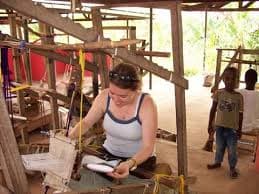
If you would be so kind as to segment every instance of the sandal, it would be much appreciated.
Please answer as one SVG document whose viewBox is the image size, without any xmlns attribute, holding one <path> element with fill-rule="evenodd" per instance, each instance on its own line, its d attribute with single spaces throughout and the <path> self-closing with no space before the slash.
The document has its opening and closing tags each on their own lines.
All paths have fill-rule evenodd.
<svg viewBox="0 0 259 194">
<path fill-rule="evenodd" d="M 233 180 L 234 179 L 238 178 L 239 174 L 237 170 L 235 169 L 237 168 L 232 168 L 234 169 L 230 169 L 230 176 Z"/>
<path fill-rule="evenodd" d="M 208 164 L 207 167 L 209 169 L 213 169 L 220 168 L 221 167 L 221 163 L 216 163 L 212 164 Z"/>
</svg>

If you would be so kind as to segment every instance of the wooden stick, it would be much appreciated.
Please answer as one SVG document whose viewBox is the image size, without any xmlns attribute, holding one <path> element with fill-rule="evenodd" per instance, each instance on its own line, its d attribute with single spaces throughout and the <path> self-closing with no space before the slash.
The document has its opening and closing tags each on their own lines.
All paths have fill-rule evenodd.
<svg viewBox="0 0 259 194">
<path fill-rule="evenodd" d="M 139 50 L 135 51 L 136 55 L 150 56 L 159 57 L 170 57 L 170 53 L 168 52 L 151 51 L 146 51 Z"/>
<path fill-rule="evenodd" d="M 88 50 L 102 49 L 109 48 L 124 47 L 128 45 L 136 44 L 141 42 L 141 40 L 124 40 L 118 41 L 102 40 L 102 41 L 87 43 L 78 44 L 74 44 L 66 45 L 68 44 L 60 45 L 52 45 L 48 44 L 40 45 L 36 45 L 28 43 L 26 43 L 26 47 L 29 48 L 37 49 L 50 50 L 58 50 L 56 49 L 65 50 L 77 50 L 81 49 Z M 19 48 L 19 44 L 18 42 L 8 41 L 0 41 L 0 45 L 4 46 L 8 46 L 14 48 Z"/>
</svg>

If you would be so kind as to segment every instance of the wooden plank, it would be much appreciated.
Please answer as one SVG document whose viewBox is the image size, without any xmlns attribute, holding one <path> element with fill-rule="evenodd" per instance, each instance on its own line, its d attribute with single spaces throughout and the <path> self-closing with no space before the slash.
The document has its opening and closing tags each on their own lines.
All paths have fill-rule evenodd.
<svg viewBox="0 0 259 194">
<path fill-rule="evenodd" d="M 127 40 L 123 39 L 125 40 L 115 41 L 107 40 L 103 40 L 96 42 L 87 43 L 75 44 L 64 44 L 60 45 L 48 44 L 40 44 L 42 45 L 26 43 L 25 46 L 26 48 L 44 50 L 70 50 L 72 51 L 82 49 L 85 51 L 97 51 L 98 49 L 107 48 L 125 47 L 129 45 L 135 45 L 142 42 L 142 40 L 136 40 L 138 39 L 131 40 Z M 8 46 L 14 48 L 18 48 L 20 47 L 20 43 L 15 41 L 1 41 L 0 44 L 4 46 Z"/>
<path fill-rule="evenodd" d="M 30 54 L 28 50 L 25 50 L 24 54 L 23 52 L 23 57 L 25 68 L 25 72 L 26 80 L 27 84 L 31 85 L 32 83 L 32 74 L 31 67 L 30 58 Z M 29 42 L 29 33 L 27 29 L 25 28 L 24 29 L 24 40 L 27 42 Z M 26 19 L 22 22 L 25 27 L 27 27 L 28 27 L 28 21 Z"/>
<path fill-rule="evenodd" d="M 54 60 L 47 57 L 45 57 L 45 67 L 47 71 L 48 84 L 48 88 L 54 90 L 56 90 L 56 72 L 55 67 Z M 59 129 L 59 124 L 58 107 L 57 100 L 55 97 L 51 97 L 50 99 L 50 103 L 52 114 L 52 128 L 55 129 Z M 52 31 L 51 27 L 45 24 L 39 23 L 40 31 L 46 35 L 46 37 L 44 38 L 41 39 L 42 43 L 49 44 L 54 44 L 54 36 L 52 39 Z M 51 38 L 47 38 L 47 37 L 50 37 Z"/>
<path fill-rule="evenodd" d="M 220 80 L 221 62 L 222 56 L 222 50 L 217 50 L 217 54 L 216 67 L 215 77 L 214 81 L 214 85 L 211 90 L 213 93 L 217 88 L 218 90 L 218 87 Z"/>
<path fill-rule="evenodd" d="M 98 64 L 99 72 L 101 80 L 101 88 L 104 89 L 109 87 L 108 68 L 107 62 L 106 59 L 106 55 L 103 53 L 94 53 L 94 62 Z M 101 15 L 100 9 L 91 9 L 92 17 L 93 28 L 96 30 L 99 35 L 99 37 L 98 39 L 102 40 L 103 38 L 102 20 Z"/>
<path fill-rule="evenodd" d="M 0 146 L 0 164 L 2 172 L 3 172 L 5 184 L 9 190 L 14 191 L 13 185 L 11 180 L 10 175 L 8 171 L 8 168 L 7 168 L 5 159 L 3 153 L 1 145 Z"/>
<path fill-rule="evenodd" d="M 213 92 L 217 89 L 218 89 L 219 84 L 223 77 L 224 70 L 223 72 L 220 76 L 220 72 L 216 72 L 219 71 L 220 71 L 220 69 L 216 69 L 215 81 L 214 85 L 211 90 Z M 241 47 L 240 45 L 236 50 L 234 54 L 230 60 L 230 61 L 226 67 L 228 67 L 232 64 L 233 64 L 235 60 L 236 60 L 239 53 L 240 53 Z M 221 67 L 221 56 L 220 58 L 217 58 L 217 68 L 219 68 L 218 66 L 218 62 Z M 218 61 L 219 59 L 220 61 Z"/>
<path fill-rule="evenodd" d="M 133 39 L 132 40 L 136 39 L 136 27 L 132 27 L 134 28 L 130 28 L 129 31 L 129 39 Z M 137 48 L 136 45 L 130 45 L 130 50 L 135 52 Z"/>
<path fill-rule="evenodd" d="M 243 57 L 243 54 L 240 50 L 239 54 L 238 59 L 239 60 L 237 70 L 238 68 L 238 75 L 236 79 L 236 88 L 239 88 L 240 83 L 240 79 L 242 68 L 242 62 L 239 61 L 242 61 Z M 234 61 L 233 59 L 232 61 Z"/>
<path fill-rule="evenodd" d="M 136 53 L 136 55 L 148 56 L 155 57 L 170 57 L 171 54 L 168 52 L 153 51 L 146 51 L 142 50 L 138 50 L 134 52 Z"/>
<path fill-rule="evenodd" d="M 19 52 L 17 49 L 12 49 L 13 59 L 14 73 L 15 81 L 19 83 L 22 83 L 21 70 L 21 66 Z M 17 91 L 17 99 L 19 110 L 19 114 L 22 116 L 26 115 L 25 114 L 25 105 L 24 96 L 22 91 Z M 14 14 L 9 14 L 8 16 L 10 27 L 10 31 L 11 35 L 15 38 L 17 38 L 16 21 L 16 15 Z"/>
<path fill-rule="evenodd" d="M 101 51 L 105 52 L 111 55 L 117 54 L 117 56 L 127 62 L 137 66 L 154 74 L 173 83 L 186 89 L 188 88 L 188 81 L 182 77 L 179 77 L 178 75 L 159 66 L 155 63 L 149 61 L 143 57 L 141 56 L 137 56 L 133 53 L 124 48 L 119 48 L 117 49 L 101 49 Z M 18 10 L 17 6 L 13 5 L 13 4 L 17 3 L 18 4 L 17 0 L 10 0 L 7 4 L 18 11 L 27 13 L 27 15 L 30 15 L 35 18 L 36 16 L 39 20 L 43 20 L 52 25 L 54 26 L 56 25 L 54 24 L 59 22 L 54 22 L 56 16 L 48 21 L 45 20 L 45 16 L 47 15 L 51 16 L 52 14 L 46 11 L 44 14 L 38 14 L 34 13 L 34 10 L 31 14 L 28 10 L 33 9 L 33 6 L 29 6 L 28 0 L 24 0 L 22 5 L 23 9 L 19 8 Z M 64 22 L 62 26 L 64 32 L 66 32 L 65 29 L 68 28 L 71 30 L 67 33 L 77 37 L 82 40 L 88 42 L 91 40 L 88 39 L 94 35 L 90 33 L 88 35 L 88 30 L 85 30 L 84 33 L 78 33 L 78 31 L 76 27 L 77 24 Z M 62 30 L 60 25 L 55 27 L 61 30 Z M 27 9 L 26 11 L 25 7 L 25 3 L 28 8 Z M 4 0 L 0 0 L 0 2 L 4 2 L 6 3 Z M 91 41 L 93 41 L 97 40 L 95 39 Z M 96 35 L 97 38 L 97 32 L 95 35 Z M 35 9 L 36 11 L 38 8 Z"/>
<path fill-rule="evenodd" d="M 51 124 L 51 119 L 52 117 L 50 113 L 41 113 L 44 115 L 39 115 L 35 117 L 32 117 L 27 121 L 19 123 L 14 127 L 14 132 L 16 137 L 18 137 L 23 134 L 20 133 L 24 130 L 27 130 L 24 132 L 30 132 L 45 125 Z"/>
<path fill-rule="evenodd" d="M 141 56 L 138 56 L 134 53 L 129 51 L 125 48 L 118 48 L 114 50 L 108 49 L 103 49 L 108 53 L 113 54 L 117 57 L 121 58 L 124 61 L 131 64 L 141 68 L 152 73 L 153 74 L 158 76 L 168 81 L 186 89 L 188 89 L 188 82 L 184 77 L 180 76 L 176 73 L 168 70 L 160 66 L 153 62 L 152 62 L 145 58 Z"/>
<path fill-rule="evenodd" d="M 6 164 L 12 183 L 13 186 L 14 184 L 14 193 L 17 194 L 29 194 L 29 191 L 28 184 L 21 158 L 19 153 L 17 144 L 9 117 L 4 99 L 2 90 L 0 90 L 0 108 L 1 112 L 0 123 L 0 144 L 2 148 L 4 159 L 5 157 Z"/>
<path fill-rule="evenodd" d="M 185 92 L 184 88 L 180 87 L 177 84 L 175 87 L 175 97 L 176 115 L 177 137 L 177 149 L 178 171 L 178 175 L 184 175 L 184 177 L 187 177 L 188 173 L 187 150 L 187 144 L 186 117 L 185 96 Z M 177 75 L 184 76 L 183 52 L 182 27 L 181 8 L 181 4 L 178 2 L 171 2 L 170 5 L 171 16 L 172 44 L 173 61 L 175 73 L 177 73 Z"/>
<path fill-rule="evenodd" d="M 3 194 L 14 194 L 6 188 L 1 185 L 0 186 L 0 193 Z"/>
<path fill-rule="evenodd" d="M 49 51 L 40 50 L 36 49 L 32 49 L 32 53 L 33 52 L 40 55 L 45 56 L 52 59 L 59 61 L 60 61 L 67 64 L 78 65 L 79 63 L 78 59 L 79 58 L 75 59 L 71 56 L 66 56 L 55 52 Z M 85 69 L 92 72 L 97 72 L 98 70 L 97 66 L 90 62 L 86 60 L 86 64 Z"/>
<path fill-rule="evenodd" d="M 30 16 L 40 21 L 50 25 L 66 33 L 76 37 L 86 42 L 92 42 L 97 40 L 97 35 L 96 31 L 90 28 L 91 29 L 84 28 L 82 25 L 74 23 L 71 19 L 62 17 L 55 10 L 51 10 L 44 7 L 30 0 L 24 0 L 21 4 L 20 0 L 0 0 L 0 2 L 8 7 L 17 11 L 24 15 Z"/>
</svg>

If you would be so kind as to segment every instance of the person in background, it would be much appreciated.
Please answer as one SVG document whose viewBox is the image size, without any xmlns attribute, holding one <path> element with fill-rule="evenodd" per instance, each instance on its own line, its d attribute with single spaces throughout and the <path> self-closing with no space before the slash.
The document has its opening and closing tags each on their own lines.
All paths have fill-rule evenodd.
<svg viewBox="0 0 259 194">
<path fill-rule="evenodd" d="M 103 146 L 103 150 L 110 155 L 122 159 L 122 162 L 117 166 L 113 172 L 106 174 L 116 179 L 128 177 L 130 170 L 134 170 L 138 166 L 151 170 L 155 167 L 156 159 L 154 152 L 156 133 L 158 127 L 157 108 L 155 103 L 150 95 L 141 92 L 141 81 L 137 71 L 132 65 L 121 63 L 109 72 L 109 88 L 103 90 L 95 99 L 92 106 L 87 114 L 82 121 L 82 134 L 86 132 L 89 128 L 103 117 L 103 126 L 106 136 Z M 69 133 L 69 137 L 74 138 L 78 137 L 79 133 L 79 122 Z"/>
<path fill-rule="evenodd" d="M 244 108 L 243 119 L 242 132 L 250 132 L 259 125 L 259 92 L 255 90 L 255 86 L 257 81 L 258 76 L 256 71 L 254 69 L 250 69 L 246 71 L 245 76 L 245 83 L 246 85 L 244 89 L 242 89 L 236 90 L 242 94 L 244 101 Z"/>
<path fill-rule="evenodd" d="M 209 169 L 213 169 L 220 168 L 224 157 L 225 149 L 228 148 L 228 159 L 230 171 L 230 178 L 238 178 L 238 173 L 236 168 L 237 160 L 237 141 L 241 136 L 242 125 L 243 115 L 243 98 L 241 94 L 235 91 L 235 83 L 238 72 L 236 68 L 232 67 L 227 67 L 224 72 L 223 77 L 223 81 L 226 87 L 216 91 L 212 97 L 213 101 L 210 113 L 208 127 L 208 132 L 209 134 L 213 132 L 213 121 L 215 116 L 216 145 L 216 149 L 215 160 L 213 164 L 208 164 L 207 167 Z"/>
</svg>

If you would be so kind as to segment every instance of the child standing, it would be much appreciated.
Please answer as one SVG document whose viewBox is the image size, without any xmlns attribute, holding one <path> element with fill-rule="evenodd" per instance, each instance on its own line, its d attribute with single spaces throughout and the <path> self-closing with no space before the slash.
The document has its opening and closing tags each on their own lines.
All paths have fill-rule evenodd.
<svg viewBox="0 0 259 194">
<path fill-rule="evenodd" d="M 215 125 L 216 137 L 216 147 L 215 162 L 212 164 L 208 164 L 207 167 L 209 169 L 215 169 L 221 167 L 221 163 L 223 160 L 226 147 L 228 150 L 228 159 L 230 170 L 230 178 L 238 178 L 238 173 L 236 169 L 237 159 L 237 141 L 241 136 L 242 125 L 243 115 L 243 99 L 242 95 L 234 90 L 235 86 L 236 78 L 238 75 L 237 69 L 232 67 L 227 67 L 224 72 L 223 77 L 223 81 L 226 87 L 216 91 L 213 96 L 213 103 L 210 112 L 208 128 L 208 134 L 212 133 L 214 129 L 212 125 L 215 115 L 216 115 Z"/>
</svg>

